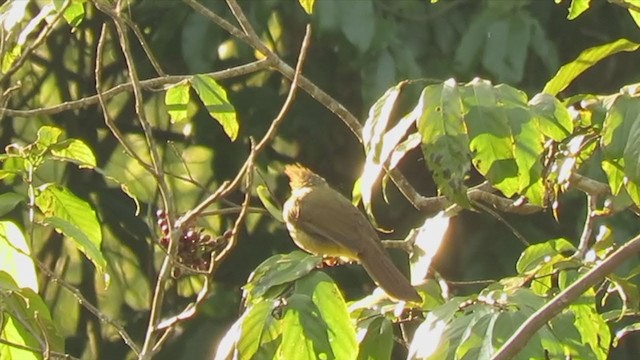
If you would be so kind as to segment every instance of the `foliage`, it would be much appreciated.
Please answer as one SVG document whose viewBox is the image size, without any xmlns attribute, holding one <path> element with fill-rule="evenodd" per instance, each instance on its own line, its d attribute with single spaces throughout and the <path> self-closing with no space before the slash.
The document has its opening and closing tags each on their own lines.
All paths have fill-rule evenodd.
<svg viewBox="0 0 640 360">
<path fill-rule="evenodd" d="M 323 0 L 240 2 L 233 0 L 165 2 L 148 1 L 10 0 L 0 7 L 1 42 L 0 155 L 0 359 L 108 358 L 325 359 L 448 359 L 633 358 L 640 307 L 637 218 L 640 209 L 640 103 L 635 62 L 640 38 L 640 2 L 630 0 L 545 2 L 534 0 L 437 1 Z M 372 286 L 357 264 L 321 270 L 324 259 L 294 249 L 282 223 L 281 206 L 289 191 L 281 174 L 285 163 L 307 164 L 343 192 L 349 192 L 383 234 L 397 264 L 403 263 L 422 298 L 421 304 L 394 301 Z"/>
</svg>

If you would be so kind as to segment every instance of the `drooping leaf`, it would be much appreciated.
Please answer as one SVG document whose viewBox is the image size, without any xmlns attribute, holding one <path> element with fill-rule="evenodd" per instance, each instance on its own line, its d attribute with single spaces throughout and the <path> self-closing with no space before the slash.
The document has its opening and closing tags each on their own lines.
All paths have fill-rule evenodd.
<svg viewBox="0 0 640 360">
<path fill-rule="evenodd" d="M 100 274 L 101 273 L 107 280 L 109 275 L 106 272 L 106 261 L 100 249 L 101 239 L 98 243 L 93 239 L 89 238 L 76 224 L 61 218 L 55 216 L 44 218 L 43 223 L 46 225 L 53 226 L 58 231 L 74 241 L 76 246 L 94 265 Z M 108 285 L 108 279 L 106 282 Z"/>
<path fill-rule="evenodd" d="M 314 304 L 316 305 L 322 319 L 326 324 L 328 329 L 327 334 L 333 354 L 339 359 L 350 359 L 355 358 L 358 350 L 355 329 L 350 319 L 346 303 L 339 289 L 330 277 L 322 272 L 314 272 L 296 281 L 295 293 L 309 296 Z"/>
<path fill-rule="evenodd" d="M 538 127 L 545 136 L 559 142 L 563 140 L 573 132 L 573 122 L 565 106 L 555 97 L 545 93 L 539 93 L 530 100 L 529 104 L 537 122 Z"/>
<path fill-rule="evenodd" d="M 562 66 L 553 78 L 546 83 L 543 92 L 552 95 L 556 95 L 570 85 L 572 81 L 585 71 L 603 59 L 611 55 L 624 51 L 634 51 L 640 47 L 640 44 L 624 39 L 620 39 L 613 42 L 585 50 L 573 61 Z"/>
<path fill-rule="evenodd" d="M 211 77 L 204 75 L 196 75 L 191 78 L 191 84 L 201 100 L 204 104 L 209 114 L 217 121 L 221 124 L 226 134 L 232 141 L 237 138 L 239 130 L 239 124 L 236 115 L 236 111 L 234 107 L 228 100 L 226 90 Z"/>
<path fill-rule="evenodd" d="M 466 192 L 467 188 L 464 183 L 465 177 L 470 168 L 469 161 L 469 141 L 463 121 L 463 108 L 457 84 L 451 79 L 442 84 L 427 86 L 423 91 L 420 98 L 419 106 L 422 110 L 417 121 L 418 129 L 422 137 L 422 149 L 426 162 L 433 174 L 434 179 L 440 191 L 450 200 L 464 207 L 470 207 Z"/>
<path fill-rule="evenodd" d="M 339 359 L 333 352 L 329 337 L 329 329 L 328 325 L 322 318 L 320 311 L 309 296 L 298 294 L 293 294 L 288 300 L 284 312 L 282 322 L 282 342 L 278 353 L 278 357 L 284 359 L 298 359 L 302 360 L 329 359 Z M 334 336 L 339 336 L 339 334 L 334 334 Z"/>
<path fill-rule="evenodd" d="M 477 79 L 462 87 L 463 101 L 467 110 L 465 118 L 470 141 L 470 149 L 473 155 L 473 163 L 476 168 L 482 174 L 508 198 L 520 189 L 518 177 L 518 165 L 515 159 L 514 139 L 510 129 L 506 113 L 502 107 L 498 107 L 497 99 L 493 87 L 489 82 Z"/>
<path fill-rule="evenodd" d="M 277 220 L 282 223 L 285 223 L 282 215 L 282 210 L 278 209 L 274 202 L 268 189 L 264 185 L 259 185 L 256 190 L 258 196 L 265 208 L 273 218 Z"/>
<path fill-rule="evenodd" d="M 393 347 L 393 327 L 391 322 L 385 317 L 375 317 L 368 321 L 364 321 L 358 324 L 359 349 L 357 357 L 357 360 L 391 359 Z"/>
</svg>

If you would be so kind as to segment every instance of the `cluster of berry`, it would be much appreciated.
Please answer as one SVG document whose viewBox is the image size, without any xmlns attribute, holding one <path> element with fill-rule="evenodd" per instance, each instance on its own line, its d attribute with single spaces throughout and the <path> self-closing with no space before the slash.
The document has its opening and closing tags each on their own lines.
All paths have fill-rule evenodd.
<svg viewBox="0 0 640 360">
<path fill-rule="evenodd" d="M 212 252 L 220 245 L 220 239 L 213 239 L 209 234 L 204 234 L 202 228 L 188 227 L 183 231 L 178 239 L 178 248 L 176 254 L 176 258 L 181 264 L 198 271 L 205 271 L 209 269 L 210 265 Z M 167 219 L 167 213 L 163 210 L 158 210 L 156 214 L 157 216 L 157 223 L 161 231 L 162 235 L 159 242 L 161 246 L 167 249 L 169 244 L 170 234 L 170 228 Z M 177 267 L 173 269 L 174 278 L 180 276 L 182 272 Z"/>
</svg>

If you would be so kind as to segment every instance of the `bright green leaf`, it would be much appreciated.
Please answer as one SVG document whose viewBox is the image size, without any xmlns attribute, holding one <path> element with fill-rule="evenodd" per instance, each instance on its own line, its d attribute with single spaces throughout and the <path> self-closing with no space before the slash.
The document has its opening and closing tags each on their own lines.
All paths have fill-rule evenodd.
<svg viewBox="0 0 640 360">
<path fill-rule="evenodd" d="M 311 15 L 313 12 L 313 5 L 314 7 L 315 0 L 298 0 L 300 4 L 303 8 L 307 14 Z"/>
<path fill-rule="evenodd" d="M 38 283 L 36 275 L 34 263 L 30 256 L 31 252 L 29 248 L 22 232 L 13 222 L 7 221 L 0 221 L 0 270 L 9 274 L 14 280 L 19 287 L 32 289 L 37 292 L 38 290 Z"/>
<path fill-rule="evenodd" d="M 351 322 L 345 301 L 339 289 L 329 276 L 321 272 L 314 272 L 296 281 L 295 293 L 309 296 L 317 307 L 321 318 L 326 323 L 327 329 L 327 336 L 333 353 L 336 359 L 352 359 L 356 357 L 358 349 L 356 338 L 355 330 Z"/>
<path fill-rule="evenodd" d="M 572 20 L 576 18 L 590 7 L 590 1 L 592 0 L 571 0 L 571 4 L 569 9 L 569 13 L 567 17 L 567 19 Z"/>
<path fill-rule="evenodd" d="M 562 66 L 553 78 L 546 83 L 543 92 L 547 93 L 551 95 L 556 95 L 570 85 L 573 80 L 586 70 L 590 68 L 601 60 L 611 55 L 624 51 L 634 51 L 640 47 L 640 44 L 624 39 L 620 39 L 613 42 L 585 50 L 573 61 Z"/>
<path fill-rule="evenodd" d="M 462 88 L 462 100 L 467 110 L 465 118 L 470 141 L 469 147 L 473 155 L 473 163 L 477 170 L 482 174 L 506 196 L 510 197 L 519 190 L 518 169 L 513 146 L 515 142 L 509 127 L 507 116 L 503 108 L 498 107 L 496 96 L 493 88 L 489 82 L 476 79 Z"/>
<path fill-rule="evenodd" d="M 67 139 L 50 146 L 50 150 L 53 155 L 59 158 L 71 161 L 83 167 L 93 168 L 97 166 L 96 158 L 91 149 L 87 144 L 80 140 L 76 139 Z"/>
<path fill-rule="evenodd" d="M 570 252 L 574 252 L 576 249 L 571 243 L 564 239 L 558 239 L 550 240 L 546 242 L 529 246 L 521 255 L 516 265 L 516 269 L 519 274 L 523 274 L 534 269 L 536 267 L 542 264 L 547 263 L 554 257 L 559 255 L 563 257 L 563 253 Z"/>
<path fill-rule="evenodd" d="M 58 142 L 58 140 L 63 131 L 58 128 L 50 126 L 43 126 L 38 129 L 37 136 L 35 143 L 38 147 L 42 148 L 46 148 Z"/>
<path fill-rule="evenodd" d="M 187 109 L 190 99 L 190 86 L 187 81 L 183 81 L 168 88 L 165 94 L 165 103 L 172 122 L 177 123 L 187 119 Z"/>
<path fill-rule="evenodd" d="M 282 342 L 279 351 L 279 358 L 286 359 L 314 360 L 319 359 L 337 359 L 333 353 L 328 335 L 329 330 L 328 325 L 322 318 L 319 310 L 309 296 L 299 294 L 295 294 L 288 298 L 282 321 Z"/>
<path fill-rule="evenodd" d="M 204 104 L 209 114 L 221 124 L 226 134 L 232 141 L 237 138 L 239 130 L 239 125 L 236 116 L 236 112 L 234 107 L 228 100 L 226 90 L 211 77 L 204 75 L 196 75 L 191 78 L 191 83 L 199 97 Z"/>
<path fill-rule="evenodd" d="M 106 261 L 100 249 L 101 240 L 96 243 L 96 240 L 88 237 L 76 224 L 61 218 L 53 216 L 55 217 L 46 217 L 43 221 L 44 225 L 52 226 L 67 237 L 73 240 L 77 248 L 86 255 L 88 259 L 92 261 L 97 270 L 107 279 L 109 278 L 106 272 Z"/>
<path fill-rule="evenodd" d="M 558 142 L 563 140 L 573 132 L 573 122 L 565 106 L 555 97 L 545 93 L 539 93 L 532 98 L 529 102 L 532 111 L 535 115 L 535 119 L 541 132 L 546 136 Z"/>
<path fill-rule="evenodd" d="M 470 206 L 466 192 L 467 188 L 464 183 L 465 177 L 470 168 L 469 159 L 469 141 L 463 121 L 463 108 L 457 85 L 453 79 L 439 85 L 427 86 L 423 91 L 418 105 L 422 110 L 418 118 L 418 129 L 422 137 L 422 149 L 426 162 L 433 174 L 434 179 L 439 189 L 449 200 L 466 207 Z"/>
<path fill-rule="evenodd" d="M 84 5 L 84 1 L 78 0 L 68 0 L 72 2 L 68 6 L 64 11 L 63 16 L 69 25 L 75 28 L 79 26 L 83 20 L 85 15 Z M 53 0 L 53 3 L 56 9 L 59 13 L 64 7 L 64 4 L 68 1 L 64 0 Z"/>
</svg>

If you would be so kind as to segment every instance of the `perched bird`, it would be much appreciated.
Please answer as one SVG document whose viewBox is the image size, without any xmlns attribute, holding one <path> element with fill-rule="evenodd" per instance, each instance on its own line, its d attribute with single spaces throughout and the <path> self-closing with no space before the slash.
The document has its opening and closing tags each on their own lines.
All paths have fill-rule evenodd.
<svg viewBox="0 0 640 360">
<path fill-rule="evenodd" d="M 317 255 L 359 261 L 371 277 L 387 294 L 396 299 L 416 302 L 420 302 L 421 298 L 405 276 L 396 267 L 382 245 L 376 231 L 360 210 L 355 207 L 349 200 L 330 187 L 325 179 L 302 166 L 297 164 L 285 166 L 285 172 L 289 178 L 292 192 L 290 197 L 283 206 L 283 216 L 288 230 L 296 245 L 308 252 Z"/>
</svg>

